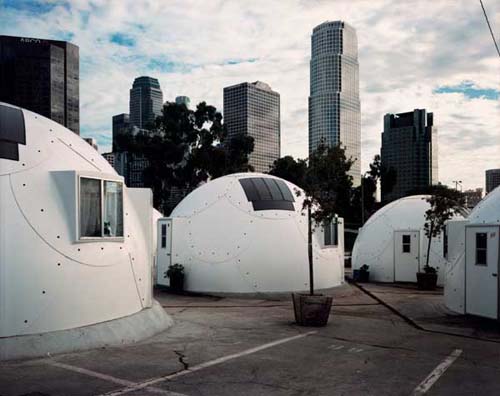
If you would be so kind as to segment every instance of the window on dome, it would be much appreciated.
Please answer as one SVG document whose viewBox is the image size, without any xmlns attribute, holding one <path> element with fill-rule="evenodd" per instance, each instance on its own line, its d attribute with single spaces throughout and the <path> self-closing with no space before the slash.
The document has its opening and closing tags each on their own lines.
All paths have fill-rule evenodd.
<svg viewBox="0 0 500 396">
<path fill-rule="evenodd" d="M 285 182 L 281 180 L 272 178 L 253 177 L 251 178 L 238 179 L 244 191 L 249 202 L 252 202 L 253 208 L 255 211 L 266 210 L 285 210 L 294 211 L 295 209 L 293 204 L 294 200 L 293 195 Z"/>
<path fill-rule="evenodd" d="M 80 239 L 95 238 L 122 238 L 124 234 L 123 219 L 123 183 L 118 181 L 114 181 L 83 177 L 79 178 L 79 221 Z"/>
</svg>

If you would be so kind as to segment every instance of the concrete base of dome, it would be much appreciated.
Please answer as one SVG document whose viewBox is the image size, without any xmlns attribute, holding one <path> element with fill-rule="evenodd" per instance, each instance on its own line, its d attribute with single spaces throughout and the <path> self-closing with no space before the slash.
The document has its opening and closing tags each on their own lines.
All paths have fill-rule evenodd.
<svg viewBox="0 0 500 396">
<path fill-rule="evenodd" d="M 6 360 L 41 357 L 50 354 L 66 353 L 102 347 L 125 345 L 143 340 L 165 330 L 173 325 L 173 320 L 165 311 L 158 302 L 154 301 L 152 307 L 143 310 L 129 316 L 78 328 L 39 334 L 0 338 L 0 360 Z"/>
</svg>

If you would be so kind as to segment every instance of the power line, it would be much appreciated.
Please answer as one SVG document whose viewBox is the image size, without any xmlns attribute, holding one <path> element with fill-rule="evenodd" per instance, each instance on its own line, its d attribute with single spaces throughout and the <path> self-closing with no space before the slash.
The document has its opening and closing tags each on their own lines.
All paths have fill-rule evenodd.
<svg viewBox="0 0 500 396">
<path fill-rule="evenodd" d="M 492 29 L 490 23 L 485 9 L 483 4 L 482 0 L 479 0 L 489 29 L 494 43 L 496 49 L 499 56 L 500 58 L 500 51 L 498 46 Z"/>
</svg>

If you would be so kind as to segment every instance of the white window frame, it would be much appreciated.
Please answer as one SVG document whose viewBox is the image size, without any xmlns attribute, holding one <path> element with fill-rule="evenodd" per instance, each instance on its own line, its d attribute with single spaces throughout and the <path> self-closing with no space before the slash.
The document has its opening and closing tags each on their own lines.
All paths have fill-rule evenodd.
<svg viewBox="0 0 500 396">
<path fill-rule="evenodd" d="M 126 224 L 125 217 L 126 219 L 125 202 L 125 185 L 123 177 L 112 175 L 93 172 L 78 172 L 75 177 L 76 191 L 76 228 L 77 242 L 81 243 L 98 241 L 101 242 L 105 241 L 114 242 L 124 242 L 126 231 Z M 81 178 L 99 180 L 101 183 L 101 237 L 87 237 L 81 236 L 80 217 L 80 192 Z M 104 235 L 104 201 L 105 197 L 104 190 L 104 182 L 108 181 L 122 184 L 122 210 L 123 236 L 108 237 Z"/>
</svg>

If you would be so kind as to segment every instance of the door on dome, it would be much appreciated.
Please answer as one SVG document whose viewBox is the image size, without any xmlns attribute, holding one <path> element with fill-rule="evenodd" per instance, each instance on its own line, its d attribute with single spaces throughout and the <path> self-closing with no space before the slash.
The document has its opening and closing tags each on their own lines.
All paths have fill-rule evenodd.
<svg viewBox="0 0 500 396">
<path fill-rule="evenodd" d="M 466 313 L 470 314 L 494 319 L 498 319 L 498 299 L 499 281 L 498 277 L 499 261 L 499 226 L 471 226 L 466 228 L 466 268 L 465 273 L 466 305 Z"/>
<path fill-rule="evenodd" d="M 171 264 L 172 242 L 172 220 L 164 218 L 158 220 L 157 245 L 157 283 L 161 285 L 169 285 L 169 278 L 165 277 L 165 274 Z"/>
<path fill-rule="evenodd" d="M 394 231 L 394 281 L 399 282 L 416 282 L 416 274 L 419 270 L 419 256 L 420 252 L 419 248 L 420 232 L 416 230 L 411 231 Z"/>
</svg>

